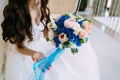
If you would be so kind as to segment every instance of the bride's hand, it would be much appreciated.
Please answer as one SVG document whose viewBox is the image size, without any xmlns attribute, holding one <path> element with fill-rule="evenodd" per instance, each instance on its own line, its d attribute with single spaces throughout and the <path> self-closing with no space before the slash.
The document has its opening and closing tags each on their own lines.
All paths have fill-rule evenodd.
<svg viewBox="0 0 120 80">
<path fill-rule="evenodd" d="M 36 52 L 38 53 L 34 53 L 32 56 L 33 61 L 36 62 L 45 58 L 45 55 L 41 52 Z M 50 70 L 52 66 L 50 65 L 48 69 L 49 70 Z"/>
<path fill-rule="evenodd" d="M 36 62 L 45 58 L 45 55 L 41 52 L 35 52 L 37 53 L 33 53 L 32 58 L 34 62 Z"/>
</svg>

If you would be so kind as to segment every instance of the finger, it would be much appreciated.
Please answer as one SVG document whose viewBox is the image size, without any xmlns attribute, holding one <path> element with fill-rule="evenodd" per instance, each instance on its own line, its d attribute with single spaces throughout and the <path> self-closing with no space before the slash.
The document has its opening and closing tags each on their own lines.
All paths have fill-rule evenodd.
<svg viewBox="0 0 120 80">
<path fill-rule="evenodd" d="M 51 70 L 52 66 L 50 65 L 48 69 L 49 70 Z"/>
<path fill-rule="evenodd" d="M 33 61 L 36 62 L 35 58 Z"/>
<path fill-rule="evenodd" d="M 34 60 L 34 62 L 37 62 L 38 61 L 36 57 Z"/>
<path fill-rule="evenodd" d="M 51 67 L 49 67 L 48 70 L 51 70 Z"/>
<path fill-rule="evenodd" d="M 40 61 L 38 60 L 40 59 L 36 58 L 36 62 Z"/>
</svg>

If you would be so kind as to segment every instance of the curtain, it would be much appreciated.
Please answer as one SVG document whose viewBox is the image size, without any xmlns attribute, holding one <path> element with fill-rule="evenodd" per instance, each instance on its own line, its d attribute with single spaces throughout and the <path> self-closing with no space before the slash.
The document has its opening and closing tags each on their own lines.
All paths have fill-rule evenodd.
<svg viewBox="0 0 120 80">
<path fill-rule="evenodd" d="M 93 15 L 96 16 L 103 16 L 104 14 L 105 9 L 107 2 L 107 0 L 94 0 L 93 5 Z"/>
<path fill-rule="evenodd" d="M 112 16 L 120 16 L 120 0 L 112 0 L 112 4 L 110 8 L 110 11 L 109 15 Z"/>
</svg>

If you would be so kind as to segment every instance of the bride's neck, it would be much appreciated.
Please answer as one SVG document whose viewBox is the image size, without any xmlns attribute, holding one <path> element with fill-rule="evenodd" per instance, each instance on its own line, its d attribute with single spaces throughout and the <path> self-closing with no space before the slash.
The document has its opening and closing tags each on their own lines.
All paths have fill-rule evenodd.
<svg viewBox="0 0 120 80">
<path fill-rule="evenodd" d="M 40 14 L 41 16 L 40 10 L 40 6 L 35 5 L 34 3 L 30 3 L 29 6 L 30 14 L 33 21 L 38 25 L 39 25 L 40 21 L 40 16 L 41 18 Z"/>
</svg>

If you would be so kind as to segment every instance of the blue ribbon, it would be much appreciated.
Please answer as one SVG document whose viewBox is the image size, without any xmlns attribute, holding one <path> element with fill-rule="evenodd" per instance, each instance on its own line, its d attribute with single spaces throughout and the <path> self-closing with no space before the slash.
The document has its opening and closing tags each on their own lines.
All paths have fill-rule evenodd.
<svg viewBox="0 0 120 80">
<path fill-rule="evenodd" d="M 63 53 L 64 49 L 56 48 L 56 49 L 52 54 L 45 58 L 35 63 L 34 63 L 33 67 L 35 74 L 36 80 L 44 80 L 45 73 L 54 61 Z"/>
</svg>

